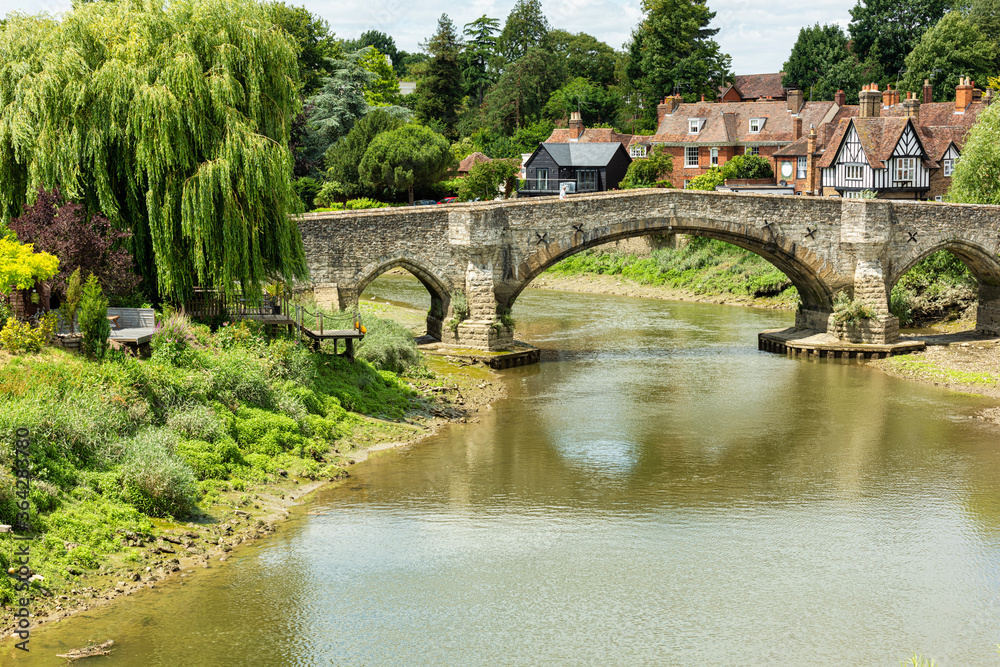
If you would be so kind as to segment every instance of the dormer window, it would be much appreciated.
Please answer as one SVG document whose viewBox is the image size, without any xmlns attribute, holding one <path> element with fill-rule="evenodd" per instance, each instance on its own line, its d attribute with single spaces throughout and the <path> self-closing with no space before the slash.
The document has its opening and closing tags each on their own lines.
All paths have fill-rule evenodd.
<svg viewBox="0 0 1000 667">
<path fill-rule="evenodd" d="M 689 134 L 699 134 L 701 127 L 701 119 L 697 118 L 690 118 L 689 121 Z"/>
<path fill-rule="evenodd" d="M 646 147 L 642 144 L 633 144 L 630 148 L 630 157 L 635 158 L 642 158 L 646 157 L 647 152 Z"/>
<path fill-rule="evenodd" d="M 749 133 L 760 133 L 764 125 L 766 119 L 762 118 L 750 118 L 749 121 Z"/>
</svg>

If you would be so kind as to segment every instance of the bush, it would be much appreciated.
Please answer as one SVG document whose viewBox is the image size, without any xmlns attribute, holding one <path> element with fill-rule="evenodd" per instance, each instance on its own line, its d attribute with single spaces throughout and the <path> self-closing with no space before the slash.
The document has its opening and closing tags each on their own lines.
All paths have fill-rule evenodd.
<svg viewBox="0 0 1000 667">
<path fill-rule="evenodd" d="M 234 465 L 240 465 L 244 463 L 242 455 L 235 443 L 231 438 L 226 437 L 214 443 L 201 440 L 182 440 L 177 444 L 176 453 L 194 472 L 199 480 L 215 479 L 224 480 L 228 478 Z"/>
<path fill-rule="evenodd" d="M 302 445 L 303 440 L 300 434 L 298 424 L 289 417 L 253 408 L 243 408 L 238 411 L 234 426 L 236 441 L 245 452 L 274 456 Z"/>
<path fill-rule="evenodd" d="M 420 356 L 413 335 L 409 330 L 393 320 L 374 318 L 367 323 L 367 333 L 358 346 L 356 357 L 367 361 L 380 370 L 401 373 L 420 363 Z"/>
<path fill-rule="evenodd" d="M 215 394 L 228 393 L 238 400 L 261 407 L 270 407 L 273 403 L 272 391 L 261 359 L 246 351 L 237 348 L 224 353 L 217 366 L 212 370 L 211 391 Z"/>
<path fill-rule="evenodd" d="M 389 204 L 376 200 L 365 197 L 361 198 L 348 200 L 345 205 L 346 210 L 376 209 L 389 207 Z"/>
<path fill-rule="evenodd" d="M 94 359 L 102 359 L 108 348 L 108 341 L 111 329 L 107 316 L 108 303 L 96 276 L 92 273 L 88 278 L 84 286 L 79 307 L 80 312 L 79 319 L 80 328 L 83 334 L 81 346 L 84 353 L 87 357 Z"/>
<path fill-rule="evenodd" d="M 837 323 L 859 323 L 864 320 L 875 318 L 875 312 L 869 305 L 861 301 L 856 300 L 848 296 L 846 292 L 842 291 L 836 295 L 834 302 L 834 321 Z"/>
<path fill-rule="evenodd" d="M 238 348 L 255 349 L 262 347 L 265 343 L 262 325 L 244 320 L 224 322 L 215 333 L 215 341 L 218 346 L 224 349 Z"/>
<path fill-rule="evenodd" d="M 121 479 L 124 498 L 134 507 L 149 516 L 162 517 L 167 516 L 182 517 L 188 515 L 195 507 L 196 492 L 195 477 L 190 467 L 170 451 L 171 434 L 168 430 L 150 429 L 140 433 L 124 443 L 124 463 L 121 469 Z"/>
<path fill-rule="evenodd" d="M 190 319 L 184 314 L 179 312 L 174 312 L 165 317 L 157 326 L 150 342 L 153 353 L 153 358 L 178 366 L 182 365 L 187 360 L 191 340 L 193 338 Z"/>
<path fill-rule="evenodd" d="M 223 435 L 223 426 L 218 417 L 212 409 L 203 405 L 196 404 L 188 406 L 183 406 L 169 417 L 166 424 L 168 428 L 188 438 L 213 442 Z"/>
<path fill-rule="evenodd" d="M 31 327 L 28 323 L 20 322 L 12 317 L 8 318 L 6 324 L 0 332 L 0 344 L 9 352 L 13 354 L 24 352 L 38 352 L 50 339 L 55 329 L 57 315 L 54 313 L 48 313 L 42 317 L 37 327 Z"/>
</svg>

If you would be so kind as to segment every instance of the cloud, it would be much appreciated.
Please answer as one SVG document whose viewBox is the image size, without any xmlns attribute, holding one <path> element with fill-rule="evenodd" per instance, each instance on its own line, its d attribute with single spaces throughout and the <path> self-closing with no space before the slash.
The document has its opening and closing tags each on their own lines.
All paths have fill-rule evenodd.
<svg viewBox="0 0 1000 667">
<path fill-rule="evenodd" d="M 814 0 L 806 5 L 786 3 L 764 3 L 748 0 L 710 0 L 709 7 L 717 13 L 712 26 L 721 29 L 716 38 L 723 50 L 731 55 L 736 73 L 758 73 L 779 71 L 788 56 L 801 28 L 816 23 L 836 23 L 846 27 L 855 0 Z M 513 0 L 473 0 L 461 4 L 442 0 L 415 2 L 411 0 L 286 0 L 290 4 L 301 5 L 328 21 L 333 32 L 340 38 L 354 38 L 368 30 L 379 30 L 393 36 L 399 49 L 413 52 L 435 32 L 438 18 L 446 12 L 460 31 L 463 25 L 483 15 L 499 18 L 503 22 L 513 7 Z M 543 10 L 552 26 L 572 32 L 586 32 L 620 50 L 642 18 L 640 0 L 543 0 Z M 54 13 L 69 10 L 70 0 L 0 0 L 0 15 L 16 10 L 32 13 L 43 11 Z"/>
</svg>

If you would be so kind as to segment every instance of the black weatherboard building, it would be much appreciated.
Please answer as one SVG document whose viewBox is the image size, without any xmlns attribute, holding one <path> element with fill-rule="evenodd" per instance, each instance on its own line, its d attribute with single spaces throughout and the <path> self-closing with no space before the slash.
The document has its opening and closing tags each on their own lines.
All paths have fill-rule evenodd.
<svg viewBox="0 0 1000 667">
<path fill-rule="evenodd" d="M 620 142 L 601 143 L 541 143 L 525 163 L 526 185 L 519 191 L 522 196 L 558 195 L 561 183 L 573 183 L 577 192 L 603 191 L 616 188 L 625 175 L 632 160 L 627 151 Z"/>
</svg>

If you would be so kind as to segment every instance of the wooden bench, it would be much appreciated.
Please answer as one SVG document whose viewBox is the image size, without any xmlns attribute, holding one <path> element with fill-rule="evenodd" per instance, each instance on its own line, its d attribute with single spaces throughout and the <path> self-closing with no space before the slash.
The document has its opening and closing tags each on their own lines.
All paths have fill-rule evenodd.
<svg viewBox="0 0 1000 667">
<path fill-rule="evenodd" d="M 108 317 L 117 317 L 117 327 L 112 328 L 110 339 L 122 342 L 130 342 L 140 345 L 150 341 L 155 329 L 155 319 L 154 308 L 108 308 Z"/>
</svg>

